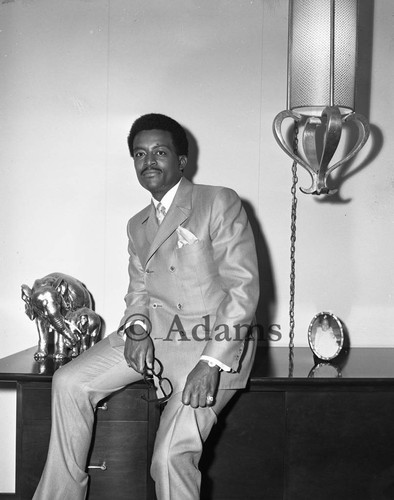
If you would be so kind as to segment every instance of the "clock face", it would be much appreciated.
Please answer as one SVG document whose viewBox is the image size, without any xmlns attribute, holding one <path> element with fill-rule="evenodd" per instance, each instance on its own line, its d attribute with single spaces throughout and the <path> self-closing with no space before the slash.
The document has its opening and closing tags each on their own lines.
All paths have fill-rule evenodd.
<svg viewBox="0 0 394 500">
<path fill-rule="evenodd" d="M 342 350 L 344 341 L 343 327 L 339 319 L 331 313 L 326 312 L 322 312 L 315 315 L 309 326 L 308 333 L 308 341 L 311 349 L 317 358 L 326 361 L 336 358 Z"/>
</svg>

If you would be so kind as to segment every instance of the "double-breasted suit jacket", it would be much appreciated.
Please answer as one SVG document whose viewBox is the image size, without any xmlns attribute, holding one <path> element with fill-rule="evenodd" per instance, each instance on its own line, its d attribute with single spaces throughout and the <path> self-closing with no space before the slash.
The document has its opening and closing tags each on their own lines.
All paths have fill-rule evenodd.
<svg viewBox="0 0 394 500">
<path fill-rule="evenodd" d="M 246 214 L 236 193 L 227 188 L 193 184 L 183 177 L 172 204 L 162 224 L 158 226 L 153 203 L 131 218 L 128 224 L 129 252 L 129 286 L 125 301 L 127 307 L 120 326 L 125 325 L 129 318 L 134 319 L 144 316 L 151 325 L 151 337 L 154 343 L 155 354 L 164 364 L 164 376 L 170 378 L 176 393 L 183 390 L 187 376 L 197 363 L 202 355 L 210 356 L 231 367 L 231 372 L 221 372 L 219 389 L 240 388 L 245 386 L 254 359 L 256 343 L 252 336 L 248 335 L 248 326 L 252 325 L 259 294 L 259 284 L 255 242 Z M 194 243 L 179 246 L 178 227 L 184 227 L 198 239 Z M 110 338 L 112 346 L 123 345 L 123 338 L 114 332 Z"/>
</svg>

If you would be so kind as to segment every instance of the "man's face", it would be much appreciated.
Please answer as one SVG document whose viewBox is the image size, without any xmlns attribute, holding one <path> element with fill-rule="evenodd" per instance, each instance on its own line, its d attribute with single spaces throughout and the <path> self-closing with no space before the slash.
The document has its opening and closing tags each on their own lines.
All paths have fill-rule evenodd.
<svg viewBox="0 0 394 500">
<path fill-rule="evenodd" d="M 323 331 L 327 331 L 329 328 L 329 324 L 328 320 L 324 319 L 322 322 L 322 329 Z"/>
<path fill-rule="evenodd" d="M 187 162 L 187 157 L 182 155 L 177 155 L 170 132 L 162 130 L 146 130 L 138 133 L 135 137 L 133 144 L 134 164 L 139 182 L 143 187 L 149 191 L 155 199 L 159 200 L 179 181 L 182 176 L 182 172 Z"/>
</svg>

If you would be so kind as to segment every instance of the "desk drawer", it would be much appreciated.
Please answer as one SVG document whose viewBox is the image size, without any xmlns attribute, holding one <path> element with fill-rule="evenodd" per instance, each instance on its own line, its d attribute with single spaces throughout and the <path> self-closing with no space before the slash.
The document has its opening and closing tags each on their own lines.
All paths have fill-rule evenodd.
<svg viewBox="0 0 394 500">
<path fill-rule="evenodd" d="M 89 498 L 96 500 L 107 500 L 112 497 L 118 500 L 128 500 L 132 498 L 136 500 L 145 500 L 147 493 L 147 454 L 148 426 L 147 422 L 112 422 L 108 421 L 97 423 L 93 444 L 88 462 L 88 471 L 90 478 Z"/>
<path fill-rule="evenodd" d="M 146 421 L 148 418 L 148 407 L 149 403 L 142 399 L 143 394 L 147 397 L 148 393 L 148 387 L 137 385 L 139 386 L 132 386 L 111 395 L 100 402 L 97 407 L 97 420 L 100 421 L 117 420 L 132 421 Z"/>
</svg>

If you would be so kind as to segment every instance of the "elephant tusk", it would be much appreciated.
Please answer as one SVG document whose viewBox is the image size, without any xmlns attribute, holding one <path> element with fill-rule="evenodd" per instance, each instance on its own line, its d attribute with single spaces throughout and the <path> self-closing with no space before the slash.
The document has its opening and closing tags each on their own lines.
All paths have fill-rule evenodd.
<svg viewBox="0 0 394 500">
<path fill-rule="evenodd" d="M 64 319 L 64 322 L 69 326 L 71 331 L 77 331 L 81 336 L 82 334 L 82 333 L 79 328 L 68 320 Z"/>
</svg>

